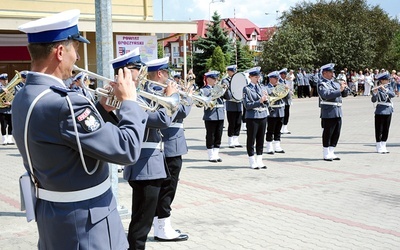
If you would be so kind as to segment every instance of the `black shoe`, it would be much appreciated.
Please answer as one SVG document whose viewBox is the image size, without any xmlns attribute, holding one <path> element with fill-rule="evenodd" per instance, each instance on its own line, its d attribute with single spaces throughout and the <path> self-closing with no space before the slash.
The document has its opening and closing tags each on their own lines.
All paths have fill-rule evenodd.
<svg viewBox="0 0 400 250">
<path fill-rule="evenodd" d="M 187 234 L 181 234 L 177 237 L 172 239 L 163 239 L 156 236 L 153 238 L 157 241 L 165 242 L 172 241 L 185 241 L 189 239 L 187 238 L 189 238 Z"/>
<path fill-rule="evenodd" d="M 215 161 L 220 162 L 222 162 L 222 160 L 223 159 L 219 158 Z"/>
<path fill-rule="evenodd" d="M 332 161 L 334 159 L 328 158 L 324 158 L 324 161 Z"/>
<path fill-rule="evenodd" d="M 229 146 L 229 148 L 236 148 L 234 147 L 236 146 L 233 145 Z"/>
<path fill-rule="evenodd" d="M 262 167 L 259 168 L 261 169 L 267 169 L 267 167 L 266 166 L 262 166 Z"/>
<path fill-rule="evenodd" d="M 242 148 L 243 146 L 239 144 L 240 145 L 235 145 L 235 147 Z"/>
<path fill-rule="evenodd" d="M 283 150 L 279 151 L 275 151 L 275 153 L 285 153 L 285 151 Z"/>
<path fill-rule="evenodd" d="M 217 163 L 219 161 L 215 160 L 209 160 L 209 162 Z"/>
<path fill-rule="evenodd" d="M 338 157 L 336 157 L 331 160 L 342 160 Z"/>
<path fill-rule="evenodd" d="M 274 152 L 272 151 L 268 152 L 267 153 L 267 154 L 274 155 Z"/>
</svg>

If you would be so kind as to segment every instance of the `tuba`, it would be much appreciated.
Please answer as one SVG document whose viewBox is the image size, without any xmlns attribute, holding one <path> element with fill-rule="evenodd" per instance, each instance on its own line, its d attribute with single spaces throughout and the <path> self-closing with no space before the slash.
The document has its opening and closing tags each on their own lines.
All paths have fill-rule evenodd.
<svg viewBox="0 0 400 250">
<path fill-rule="evenodd" d="M 16 73 L 15 75 L 8 84 L 4 87 L 3 88 L 4 92 L 0 94 L 0 108 L 4 108 L 9 107 L 9 105 L 5 103 L 10 103 L 13 101 L 15 93 L 15 86 L 17 86 L 22 80 L 21 74 L 17 71 L 14 72 Z"/>
</svg>

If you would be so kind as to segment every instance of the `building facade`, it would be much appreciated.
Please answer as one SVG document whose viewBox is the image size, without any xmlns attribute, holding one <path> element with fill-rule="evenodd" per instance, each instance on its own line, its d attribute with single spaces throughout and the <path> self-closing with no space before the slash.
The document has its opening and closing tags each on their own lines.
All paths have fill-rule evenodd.
<svg viewBox="0 0 400 250">
<path fill-rule="evenodd" d="M 97 72 L 97 62 L 96 49 L 97 45 L 96 36 L 96 17 L 101 19 L 101 13 L 96 13 L 95 3 L 101 3 L 97 0 L 66 0 L 62 1 L 54 0 L 37 0 L 33 1 L 17 0 L 12 0 L 8 1 L 2 1 L 0 12 L 0 73 L 8 73 L 12 78 L 15 70 L 25 70 L 30 68 L 30 57 L 26 47 L 27 43 L 27 39 L 26 35 L 18 31 L 18 26 L 30 21 L 66 10 L 73 9 L 79 9 L 81 14 L 78 26 L 83 35 L 92 43 L 84 46 L 80 53 L 81 59 L 76 65 L 82 68 L 85 68 L 93 72 Z M 179 22 L 153 21 L 153 0 L 132 0 L 128 1 L 120 0 L 113 0 L 110 8 L 112 15 L 112 41 L 101 41 L 109 44 L 112 48 L 114 57 L 119 55 L 115 45 L 116 41 L 116 36 L 121 35 L 152 36 L 158 33 L 179 33 L 183 34 L 196 32 L 196 24 L 192 22 Z"/>
</svg>

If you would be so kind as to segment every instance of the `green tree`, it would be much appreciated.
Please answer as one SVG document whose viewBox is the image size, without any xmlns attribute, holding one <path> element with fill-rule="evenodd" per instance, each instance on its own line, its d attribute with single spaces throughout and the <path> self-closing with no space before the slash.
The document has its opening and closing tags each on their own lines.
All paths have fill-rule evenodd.
<svg viewBox="0 0 400 250">
<path fill-rule="evenodd" d="M 314 68 L 314 63 L 317 59 L 315 48 L 312 39 L 311 34 L 312 30 L 304 26 L 298 28 L 289 24 L 282 27 L 276 32 L 271 40 L 264 42 L 263 46 L 262 55 L 259 62 L 263 72 L 267 73 L 276 70 L 286 67 L 294 69 L 300 66 L 306 68 Z"/>
<path fill-rule="evenodd" d="M 237 66 L 238 72 L 244 71 L 253 67 L 254 66 L 254 62 L 253 60 L 255 56 L 253 51 L 251 51 L 248 45 L 242 45 L 240 41 L 236 41 L 237 59 L 237 63 L 236 62 L 232 62 L 232 64 L 237 64 Z"/>
<path fill-rule="evenodd" d="M 379 67 L 392 68 L 399 60 L 398 53 L 394 53 L 395 46 L 393 40 L 400 29 L 400 25 L 398 21 L 389 17 L 379 6 L 369 6 L 365 0 L 333 0 L 329 1 L 321 0 L 316 3 L 301 2 L 282 14 L 277 34 L 273 36 L 272 40 L 279 39 L 281 43 L 271 41 L 263 47 L 269 51 L 263 53 L 261 67 L 266 67 L 275 59 L 275 65 L 282 65 L 295 68 L 291 65 L 306 67 L 316 67 L 333 61 L 339 69 L 345 67 L 352 69 L 363 69 L 367 67 Z M 306 53 L 298 51 L 293 54 L 293 50 L 287 50 L 293 46 L 297 46 L 296 50 L 307 50 Z M 278 56 L 271 59 L 271 55 Z M 292 43 L 291 46 L 285 43 Z M 283 57 L 282 54 L 289 54 Z M 290 60 L 286 61 L 289 56 Z M 271 52 L 276 52 L 270 55 Z"/>
<path fill-rule="evenodd" d="M 231 47 L 229 41 L 228 32 L 222 28 L 220 24 L 221 20 L 217 12 L 214 12 L 212 19 L 208 26 L 206 30 L 206 38 L 200 37 L 194 44 L 195 48 L 202 51 L 202 53 L 195 53 L 193 57 L 193 68 L 196 75 L 201 76 L 196 78 L 196 82 L 199 86 L 203 86 L 202 77 L 206 71 L 210 70 L 207 67 L 207 62 L 212 56 L 214 51 L 218 46 L 221 48 L 225 62 L 229 62 L 231 57 Z"/>
<path fill-rule="evenodd" d="M 210 59 L 210 60 L 207 61 L 206 65 L 208 69 L 216 70 L 220 72 L 221 74 L 221 76 L 225 73 L 226 69 L 225 71 L 226 66 L 227 66 L 225 62 L 225 58 L 223 53 L 221 47 L 217 46 L 214 51 Z"/>
<path fill-rule="evenodd" d="M 162 42 L 158 42 L 157 45 L 157 54 L 158 58 L 162 58 L 164 57 L 164 53 L 163 42 L 161 41 Z"/>
</svg>

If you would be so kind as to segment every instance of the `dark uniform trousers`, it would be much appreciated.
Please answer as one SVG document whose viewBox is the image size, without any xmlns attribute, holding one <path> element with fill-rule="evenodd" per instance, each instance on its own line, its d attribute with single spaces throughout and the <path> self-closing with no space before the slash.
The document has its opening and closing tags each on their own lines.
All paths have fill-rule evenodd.
<svg viewBox="0 0 400 250">
<path fill-rule="evenodd" d="M 283 124 L 283 125 L 287 125 L 289 120 L 290 112 L 290 105 L 285 105 L 284 113 Z"/>
<path fill-rule="evenodd" d="M 215 148 L 219 148 L 221 144 L 221 140 L 223 131 L 224 120 L 205 120 L 205 127 L 207 132 L 206 135 L 206 148 L 209 149 Z"/>
<path fill-rule="evenodd" d="M 321 121 L 321 125 L 323 129 L 322 138 L 323 147 L 336 147 L 337 144 L 340 136 L 342 121 L 341 117 L 336 117 L 338 118 L 322 118 Z"/>
<path fill-rule="evenodd" d="M 375 132 L 376 142 L 380 142 L 382 141 L 386 142 L 388 138 L 389 130 L 391 122 L 391 119 L 392 115 L 380 115 L 376 114 L 375 117 Z"/>
<path fill-rule="evenodd" d="M 266 141 L 280 141 L 281 136 L 281 132 L 280 131 L 282 127 L 283 117 L 270 117 L 270 115 L 267 119 L 268 127 L 267 125 Z"/>
<path fill-rule="evenodd" d="M 227 111 L 228 128 L 227 133 L 228 131 L 228 137 L 237 136 L 241 135 L 240 134 L 241 124 L 242 117 L 242 113 L 240 110 L 239 112 L 235 111 Z"/>
<path fill-rule="evenodd" d="M 179 179 L 180 172 L 182 167 L 182 156 L 177 156 L 173 157 L 166 157 L 166 162 L 170 175 L 164 182 L 161 188 L 159 196 L 159 200 L 157 209 L 156 214 L 160 219 L 170 217 L 171 213 L 171 205 L 174 199 L 176 192 Z"/>
<path fill-rule="evenodd" d="M 247 136 L 247 140 L 246 144 L 248 156 L 253 156 L 254 154 L 254 143 L 256 143 L 256 147 L 255 147 L 257 156 L 258 155 L 262 155 L 263 151 L 263 145 L 267 121 L 267 117 L 260 119 L 255 119 L 247 118 L 246 120 Z"/>
<path fill-rule="evenodd" d="M 0 119 L 1 133 L 2 135 L 6 135 L 8 131 L 8 135 L 11 135 L 12 133 L 12 118 L 11 114 L 8 114 L 0 113 Z"/>
<path fill-rule="evenodd" d="M 138 211 L 137 213 L 131 215 L 131 222 L 129 226 L 128 236 L 129 246 L 130 246 L 129 250 L 140 250 L 145 249 L 145 245 L 147 238 L 147 236 L 151 229 L 154 216 L 162 183 L 163 183 L 164 179 L 157 179 L 155 180 L 151 180 L 129 181 L 129 184 L 132 188 L 133 195 L 132 196 L 132 211 Z"/>
</svg>

